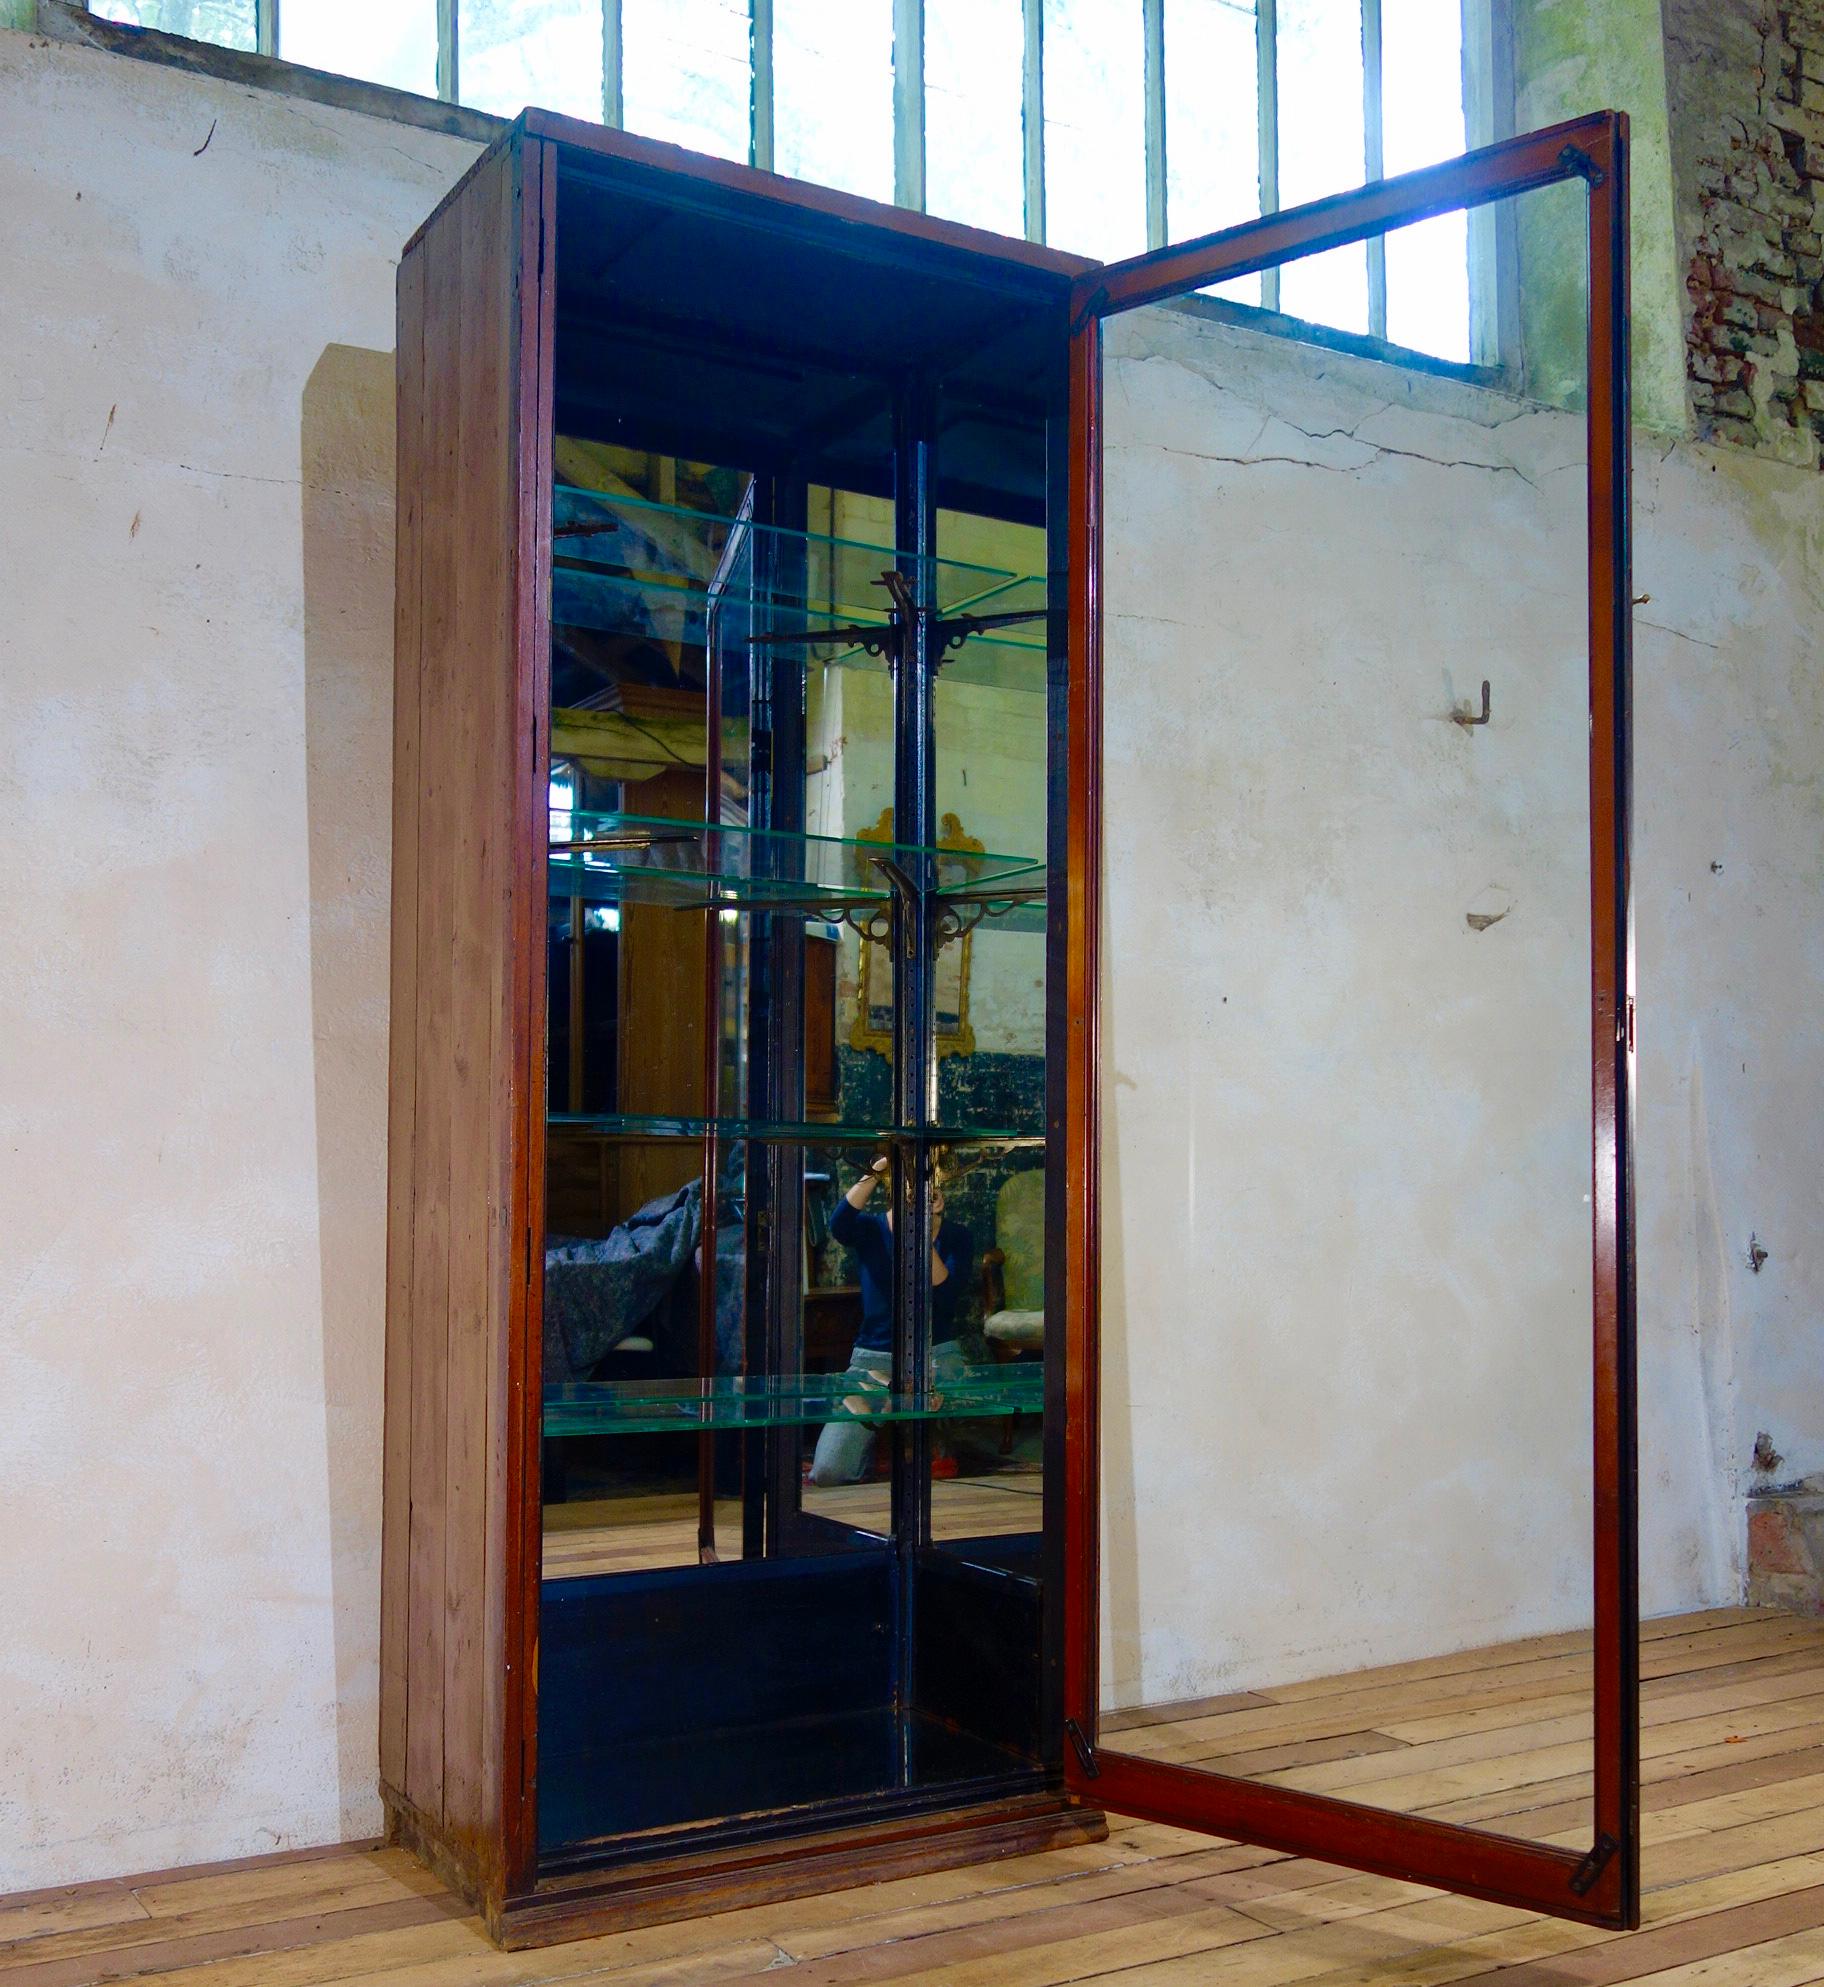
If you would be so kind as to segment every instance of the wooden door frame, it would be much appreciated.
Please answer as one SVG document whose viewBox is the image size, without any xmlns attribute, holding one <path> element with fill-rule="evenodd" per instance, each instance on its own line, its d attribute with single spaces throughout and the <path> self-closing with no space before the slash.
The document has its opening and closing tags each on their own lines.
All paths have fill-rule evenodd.
<svg viewBox="0 0 1824 1987">
<path fill-rule="evenodd" d="M 1082 274 L 1073 287 L 1070 366 L 1069 643 L 1065 1316 L 1066 1394 L 1064 1662 L 1065 1778 L 1070 1790 L 1116 1810 L 1607 1927 L 1633 1927 L 1639 1920 L 1636 1392 L 1632 1183 L 1633 1015 L 1629 900 L 1631 571 L 1629 494 L 1628 145 L 1626 116 L 1605 112 L 1518 137 L 1447 163 Z M 1102 321 L 1106 316 L 1373 236 L 1414 221 L 1580 178 L 1588 189 L 1588 498 L 1594 1469 L 1594 1840 L 1587 1854 L 1132 1755 L 1099 1746 L 1100 955 L 1102 811 Z"/>
</svg>

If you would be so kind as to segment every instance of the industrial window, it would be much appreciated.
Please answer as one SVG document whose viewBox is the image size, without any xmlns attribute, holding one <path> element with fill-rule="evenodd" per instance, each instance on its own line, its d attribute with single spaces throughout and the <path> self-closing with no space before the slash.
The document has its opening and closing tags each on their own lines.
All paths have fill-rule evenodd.
<svg viewBox="0 0 1824 1987">
<path fill-rule="evenodd" d="M 1452 156 L 1495 137 L 1489 0 L 95 0 L 109 18 L 250 50 L 511 116 L 529 103 L 1103 259 L 1114 259 Z M 1494 315 L 1471 270 L 1492 266 L 1457 215 L 1228 286 L 1224 296 L 1457 362 L 1493 358 L 1481 326 Z"/>
</svg>

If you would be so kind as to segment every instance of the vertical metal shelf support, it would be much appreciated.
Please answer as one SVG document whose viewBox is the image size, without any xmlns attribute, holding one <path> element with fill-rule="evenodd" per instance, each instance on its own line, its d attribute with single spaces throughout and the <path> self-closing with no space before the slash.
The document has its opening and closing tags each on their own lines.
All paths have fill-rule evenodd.
<svg viewBox="0 0 1824 1987">
<path fill-rule="evenodd" d="M 893 924 L 895 1016 L 892 1086 L 895 1125 L 914 1135 L 899 1139 L 892 1180 L 895 1237 L 894 1386 L 907 1393 L 922 1393 L 929 1384 L 931 1311 L 929 1186 L 933 1154 L 923 1134 L 935 1118 L 936 1080 L 932 1010 L 935 876 L 931 856 L 920 853 L 912 879 L 918 889 L 896 901 Z M 894 411 L 895 541 L 915 609 L 907 637 L 896 648 L 892 681 L 895 738 L 894 829 L 896 841 L 927 852 L 935 842 L 935 662 L 928 631 L 935 602 L 937 409 L 935 391 L 917 376 L 900 387 Z M 916 1704 L 917 1560 L 929 1537 L 930 1424 L 921 1419 L 896 1425 L 892 1501 L 897 1584 L 896 1627 L 902 1712 Z M 908 1785 L 912 1769 L 910 1717 L 902 1715 L 899 1731 L 901 1775 Z"/>
</svg>

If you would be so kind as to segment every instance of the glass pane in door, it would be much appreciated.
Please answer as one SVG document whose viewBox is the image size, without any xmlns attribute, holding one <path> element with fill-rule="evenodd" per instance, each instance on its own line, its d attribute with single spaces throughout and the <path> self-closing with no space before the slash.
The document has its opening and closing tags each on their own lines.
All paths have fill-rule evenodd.
<svg viewBox="0 0 1824 1987">
<path fill-rule="evenodd" d="M 1592 1842 L 1593 1692 L 1591 898 L 1584 364 L 1585 185 L 1572 180 L 1476 214 L 1532 288 L 1499 388 L 1469 388 L 1306 345 L 1237 308 L 1203 302 L 1140 309 L 1106 323 L 1100 1211 L 1101 1745 L 1108 1751 L 1584 1851 Z"/>
</svg>

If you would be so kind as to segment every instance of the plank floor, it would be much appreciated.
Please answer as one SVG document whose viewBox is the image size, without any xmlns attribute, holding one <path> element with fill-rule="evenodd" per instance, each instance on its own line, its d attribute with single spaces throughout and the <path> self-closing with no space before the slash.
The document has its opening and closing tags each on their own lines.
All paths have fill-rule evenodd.
<svg viewBox="0 0 1824 1987">
<path fill-rule="evenodd" d="M 129 1978 L 171 1987 L 684 1987 L 764 1978 L 804 1987 L 930 1982 L 935 1987 L 1285 1987 L 1799 1987 L 1824 1980 L 1824 1622 L 1734 1609 L 1655 1622 L 1644 1631 L 1644 1926 L 1617 1936 L 1170 1829 L 1112 1819 L 1108 1842 L 518 1954 L 495 1953 L 470 1918 L 402 1852 L 362 1845 L 0 1899 L 0 1987 L 76 1987 Z M 1401 1805 L 1518 1832 L 1574 1839 L 1588 1830 L 1583 1786 L 1539 1728 L 1552 1726 L 1581 1654 L 1572 1638 L 1553 1638 L 1460 1657 L 1129 1718 L 1115 1743 L 1226 1760 L 1314 1743 L 1304 1720 L 1328 1721 L 1316 1741 L 1379 1732 L 1384 1748 L 1256 1766 L 1276 1775 L 1395 1757 L 1405 1771 L 1345 1782 L 1349 1794 L 1397 1780 Z"/>
</svg>

